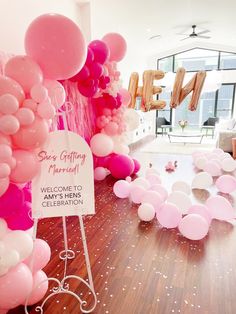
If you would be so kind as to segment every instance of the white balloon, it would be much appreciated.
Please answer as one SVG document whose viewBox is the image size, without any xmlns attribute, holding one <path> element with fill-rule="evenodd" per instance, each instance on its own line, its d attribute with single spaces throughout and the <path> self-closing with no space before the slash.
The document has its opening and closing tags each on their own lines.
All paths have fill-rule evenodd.
<svg viewBox="0 0 236 314">
<path fill-rule="evenodd" d="M 153 206 L 151 204 L 147 203 L 144 203 L 140 205 L 138 209 L 138 215 L 140 219 L 140 220 L 148 222 L 152 220 L 153 218 L 154 220 L 155 214 L 155 210 Z"/>
<path fill-rule="evenodd" d="M 213 160 L 209 160 L 205 165 L 203 170 L 208 173 L 212 176 L 214 177 L 215 176 L 220 176 L 222 174 L 221 167 L 217 164 L 219 163 L 214 162 Z"/>
<path fill-rule="evenodd" d="M 213 181 L 212 177 L 209 173 L 205 172 L 204 172 L 197 173 L 192 182 L 192 188 L 201 189 L 206 189 L 210 187 L 213 183 Z"/>
<path fill-rule="evenodd" d="M 167 199 L 168 195 L 168 191 L 160 184 L 156 184 L 154 185 L 149 189 L 157 192 L 158 192 L 162 198 L 163 202 Z"/>
<path fill-rule="evenodd" d="M 147 176 L 152 174 L 159 175 L 160 175 L 160 174 L 157 169 L 150 167 L 152 168 L 148 168 L 145 173 L 146 178 Z"/>
<path fill-rule="evenodd" d="M 187 194 L 188 195 L 192 194 L 191 193 L 191 188 L 189 184 L 184 181 L 177 181 L 172 185 L 172 189 L 173 193 L 175 191 L 181 191 Z"/>
<path fill-rule="evenodd" d="M 130 188 L 130 199 L 133 203 L 138 204 L 140 204 L 142 201 L 143 196 L 146 191 L 143 186 L 139 185 L 132 185 L 131 183 Z"/>
<path fill-rule="evenodd" d="M 2 239 L 5 235 L 6 234 L 8 229 L 7 224 L 5 220 L 0 218 L 0 239 Z"/>
<path fill-rule="evenodd" d="M 20 258 L 20 262 L 21 261 L 25 259 L 32 253 L 33 247 L 33 241 L 30 235 L 25 232 L 20 230 L 15 230 L 17 231 L 12 231 L 6 234 L 3 240 L 4 240 L 4 243 L 7 249 L 11 249 L 16 250 L 19 254 Z"/>
<path fill-rule="evenodd" d="M 228 158 L 224 158 L 221 162 L 221 164 L 222 170 L 223 170 L 227 172 L 231 172 L 235 170 L 236 168 L 236 161 L 231 157 L 226 157 Z"/>
<path fill-rule="evenodd" d="M 19 263 L 20 259 L 20 257 L 19 253 L 15 250 L 9 249 L 10 250 L 5 250 L 3 258 L 3 264 L 6 268 L 10 268 L 15 266 Z"/>
<path fill-rule="evenodd" d="M 119 142 L 114 142 L 113 152 L 117 154 L 123 154 L 128 155 L 130 151 L 129 146 L 123 143 Z"/>
<path fill-rule="evenodd" d="M 207 162 L 208 161 L 206 157 L 205 156 L 201 156 L 199 157 L 194 160 L 194 164 L 198 169 L 202 170 Z"/>
<path fill-rule="evenodd" d="M 185 193 L 181 191 L 174 191 L 168 196 L 167 201 L 169 203 L 175 204 L 181 211 L 184 215 L 185 212 L 186 214 L 188 209 L 192 204 L 190 197 Z"/>
<path fill-rule="evenodd" d="M 134 181 L 133 180 L 131 184 L 134 185 L 142 186 L 144 189 L 148 189 L 150 188 L 150 184 L 148 180 L 142 177 L 138 177 L 140 178 L 136 178 Z"/>
<path fill-rule="evenodd" d="M 138 112 L 134 109 L 129 108 L 125 110 L 123 118 L 127 126 L 127 130 L 129 131 L 132 131 L 138 128 L 140 123 L 140 117 Z"/>
<path fill-rule="evenodd" d="M 150 175 L 146 175 L 146 179 L 147 179 L 151 186 L 158 184 L 161 184 L 161 180 L 159 176 L 155 174 L 148 174 Z"/>
</svg>

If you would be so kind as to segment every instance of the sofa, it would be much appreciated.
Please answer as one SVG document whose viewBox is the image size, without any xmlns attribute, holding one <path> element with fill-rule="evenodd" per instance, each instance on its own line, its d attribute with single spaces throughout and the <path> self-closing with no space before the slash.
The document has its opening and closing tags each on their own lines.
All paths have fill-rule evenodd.
<svg viewBox="0 0 236 314">
<path fill-rule="evenodd" d="M 226 152 L 232 153 L 232 138 L 236 138 L 236 120 L 234 119 L 223 120 L 221 119 L 217 125 L 216 123 L 215 130 L 216 146 L 219 148 L 223 149 Z"/>
</svg>

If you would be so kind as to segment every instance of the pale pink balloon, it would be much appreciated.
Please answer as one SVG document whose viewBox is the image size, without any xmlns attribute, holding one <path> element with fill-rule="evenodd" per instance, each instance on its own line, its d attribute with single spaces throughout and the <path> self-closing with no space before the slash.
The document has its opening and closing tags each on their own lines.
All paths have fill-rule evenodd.
<svg viewBox="0 0 236 314">
<path fill-rule="evenodd" d="M 35 117 L 34 113 L 31 109 L 27 108 L 20 108 L 15 115 L 15 116 L 18 120 L 21 126 L 26 126 L 32 124 L 34 121 Z"/>
<path fill-rule="evenodd" d="M 94 170 L 94 179 L 97 181 L 101 181 L 105 179 L 108 174 L 107 169 L 103 167 L 96 167 Z"/>
<path fill-rule="evenodd" d="M 123 88 L 121 88 L 118 93 L 121 95 L 122 104 L 127 107 L 128 107 L 129 104 L 131 100 L 131 96 L 128 90 Z"/>
<path fill-rule="evenodd" d="M 209 226 L 205 218 L 197 214 L 188 214 L 180 221 L 179 226 L 178 225 L 179 230 L 183 236 L 191 240 L 200 240 L 204 238 L 207 234 L 209 229 Z"/>
<path fill-rule="evenodd" d="M 230 193 L 236 190 L 236 178 L 230 175 L 222 175 L 216 180 L 215 184 L 217 188 L 218 188 L 220 192 L 225 193 Z"/>
<path fill-rule="evenodd" d="M 33 152 L 21 150 L 16 150 L 13 152 L 13 156 L 16 160 L 16 165 L 14 169 L 12 171 L 10 177 L 11 181 L 15 183 L 25 183 L 32 180 L 38 173 L 40 170 L 40 164 L 36 156 Z"/>
<path fill-rule="evenodd" d="M 1 76 L 0 74 L 0 96 L 1 96 L 5 94 L 10 94 L 16 97 L 20 105 L 22 103 L 25 98 L 25 95 L 23 90 L 19 83 L 18 83 L 12 79 L 5 76 Z"/>
<path fill-rule="evenodd" d="M 28 267 L 25 264 L 21 263 L 15 267 L 9 270 L 6 275 L 0 277 L 0 304 L 2 308 L 11 309 L 23 303 L 27 296 L 28 296 L 32 289 L 33 284 L 33 280 L 32 275 Z"/>
<path fill-rule="evenodd" d="M 160 175 L 160 174 L 157 169 L 150 167 L 152 168 L 147 168 L 146 173 L 145 171 L 145 176 L 152 175 L 150 174 Z"/>
<path fill-rule="evenodd" d="M 10 146 L 11 146 L 11 137 L 7 135 L 0 133 L 0 144 L 6 144 Z"/>
<path fill-rule="evenodd" d="M 49 13 L 51 14 L 45 14 L 38 17 L 29 25 L 25 35 L 25 48 L 27 55 L 28 55 L 39 64 L 46 78 L 57 80 L 63 80 L 72 77 L 79 72 L 85 62 L 86 56 L 86 47 L 84 38 L 78 26 L 70 19 L 62 15 Z"/>
<path fill-rule="evenodd" d="M 159 176 L 154 174 L 148 174 L 150 175 L 146 175 L 146 178 L 149 182 L 151 186 L 158 184 L 161 184 L 161 180 Z"/>
<path fill-rule="evenodd" d="M 181 210 L 175 205 L 170 203 L 166 203 L 162 205 L 161 205 L 160 209 L 157 215 L 157 218 L 159 222 L 163 227 L 168 228 L 176 228 L 179 224 L 181 220 L 182 216 Z"/>
<path fill-rule="evenodd" d="M 235 216 L 235 212 L 232 206 L 229 201 L 225 198 L 221 196 L 217 195 L 218 196 L 212 196 L 207 199 L 206 204 L 206 205 L 209 209 L 209 211 L 213 219 L 214 218 L 220 220 L 229 220 L 234 218 Z"/>
<path fill-rule="evenodd" d="M 206 163 L 203 168 L 204 171 L 208 173 L 212 176 L 214 177 L 215 176 L 220 176 L 222 174 L 221 169 L 218 164 L 213 161 L 209 160 L 211 161 L 206 162 Z"/>
<path fill-rule="evenodd" d="M 26 93 L 29 93 L 31 88 L 36 84 L 41 83 L 43 79 L 43 75 L 42 71 L 37 63 L 32 59 L 28 56 L 14 56 L 6 63 L 5 68 L 5 75 L 13 79 L 19 83 L 22 87 Z"/>
<path fill-rule="evenodd" d="M 154 185 L 149 189 L 157 192 L 158 192 L 162 198 L 163 202 L 164 201 L 167 199 L 168 195 L 168 193 L 166 189 L 160 184 L 156 184 Z"/>
<path fill-rule="evenodd" d="M 10 180 L 9 182 L 9 177 L 5 177 L 7 178 L 0 179 L 0 197 L 6 192 L 9 186 Z"/>
<path fill-rule="evenodd" d="M 119 128 L 117 123 L 112 121 L 109 122 L 109 123 L 105 125 L 104 130 L 107 135 L 112 136 L 117 134 L 118 130 L 118 128 Z"/>
<path fill-rule="evenodd" d="M 157 213 L 159 212 L 160 208 L 163 203 L 163 200 L 161 196 L 158 192 L 149 190 L 150 191 L 145 191 L 142 198 L 142 203 L 148 203 L 152 204 Z"/>
<path fill-rule="evenodd" d="M 32 99 L 25 99 L 23 102 L 22 107 L 30 109 L 34 112 L 38 111 L 37 110 L 37 106 L 38 106 L 37 102 Z"/>
<path fill-rule="evenodd" d="M 44 101 L 45 101 L 48 96 L 48 92 L 46 87 L 45 87 L 40 83 L 35 85 L 31 88 L 30 93 L 30 95 L 32 99 L 38 103 L 40 103 Z"/>
<path fill-rule="evenodd" d="M 15 134 L 19 130 L 20 126 L 18 119 L 14 116 L 9 114 L 8 115 L 4 115 L 0 117 L 0 132 L 1 132 L 6 135 L 11 135 Z"/>
<path fill-rule="evenodd" d="M 119 34 L 117 33 L 107 33 L 102 39 L 102 41 L 104 41 L 109 49 L 110 53 L 109 60 L 118 62 L 122 60 L 126 54 L 127 46 L 125 39 Z"/>
<path fill-rule="evenodd" d="M 4 114 L 13 114 L 18 110 L 19 106 L 19 105 L 18 101 L 16 97 L 10 94 L 2 94 L 4 95 L 0 96 L 0 112 Z"/>
<path fill-rule="evenodd" d="M 34 246 L 32 254 L 26 259 L 25 258 L 24 263 L 29 267 L 31 267 L 31 261 L 33 266 L 31 270 L 33 274 L 42 269 L 47 265 L 50 260 L 51 256 L 51 251 L 50 247 L 46 241 L 37 238 L 34 242 Z"/>
<path fill-rule="evenodd" d="M 44 298 L 45 294 L 47 293 L 48 287 L 49 284 L 47 279 L 48 279 L 47 275 L 42 270 L 38 270 L 33 276 L 33 286 L 32 291 L 27 301 L 27 305 L 32 305 L 37 303 Z M 23 305 L 26 303 L 24 302 L 21 304 Z"/>
<path fill-rule="evenodd" d="M 6 144 L 0 144 L 0 162 L 4 162 L 9 159 L 12 155 L 12 150 L 10 146 Z"/>
<path fill-rule="evenodd" d="M 37 112 L 40 117 L 48 120 L 53 118 L 55 116 L 56 112 L 55 107 L 48 102 L 46 101 L 43 102 L 38 105 Z"/>
<path fill-rule="evenodd" d="M 6 314 L 8 311 L 8 309 L 1 309 L 0 307 L 0 314 Z"/>
<path fill-rule="evenodd" d="M 4 163 L 0 163 L 0 179 L 2 179 L 8 177 L 10 175 L 11 169 L 8 164 Z"/>
<path fill-rule="evenodd" d="M 132 202 L 136 204 L 140 204 L 142 201 L 143 196 L 146 190 L 143 186 L 137 185 L 135 185 L 131 184 L 130 189 L 130 198 Z"/>
<path fill-rule="evenodd" d="M 154 208 L 152 204 L 148 203 L 143 203 L 139 206 L 138 211 L 138 216 L 142 222 L 143 221 L 148 222 L 154 219 L 156 213 Z"/>
<path fill-rule="evenodd" d="M 90 141 L 90 145 L 92 152 L 95 156 L 102 157 L 109 155 L 112 152 L 113 148 L 114 145 L 112 140 L 108 135 L 99 133 L 93 136 Z"/>
<path fill-rule="evenodd" d="M 141 186 L 146 190 L 150 188 L 150 184 L 148 180 L 142 177 L 140 177 L 136 178 L 133 182 L 132 180 L 132 185 Z"/>
<path fill-rule="evenodd" d="M 197 214 L 205 218 L 208 223 L 208 225 L 210 225 L 212 220 L 212 217 L 210 212 L 207 206 L 200 204 L 195 204 L 193 205 L 189 208 L 187 213 L 190 214 Z"/>
<path fill-rule="evenodd" d="M 17 133 L 12 136 L 13 142 L 14 145 L 19 148 L 26 149 L 35 149 L 43 145 L 44 144 L 48 137 L 49 132 L 49 128 L 47 123 L 46 120 L 40 118 L 36 116 L 34 122 L 28 126 L 22 127 L 20 129 Z"/>
<path fill-rule="evenodd" d="M 116 196 L 120 198 L 127 198 L 129 196 L 131 187 L 130 183 L 125 180 L 119 180 L 114 184 L 113 189 L 113 191 Z"/>
<path fill-rule="evenodd" d="M 64 104 L 66 99 L 66 95 L 64 87 L 63 88 L 62 84 L 57 81 L 53 80 L 47 80 L 44 80 L 43 85 L 47 88 L 48 92 L 48 95 L 50 99 L 52 104 L 55 108 L 59 108 L 60 107 Z"/>
</svg>

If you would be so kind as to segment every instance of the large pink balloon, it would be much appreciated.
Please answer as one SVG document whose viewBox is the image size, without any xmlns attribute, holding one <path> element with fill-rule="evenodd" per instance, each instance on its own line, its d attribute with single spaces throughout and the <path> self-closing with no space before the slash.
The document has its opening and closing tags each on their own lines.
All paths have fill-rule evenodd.
<svg viewBox="0 0 236 314">
<path fill-rule="evenodd" d="M 43 79 L 43 75 L 42 71 L 37 63 L 32 59 L 28 56 L 16 56 L 14 57 L 13 57 L 6 63 L 5 68 L 5 75 L 13 79 L 19 83 L 23 88 L 26 93 L 29 93 L 30 89 L 36 84 L 40 83 Z"/>
<path fill-rule="evenodd" d="M 38 173 L 40 169 L 40 164 L 36 156 L 33 152 L 21 150 L 16 150 L 13 152 L 13 156 L 16 160 L 16 166 L 12 171 L 10 177 L 11 181 L 15 183 L 25 183 L 32 180 Z"/>
<path fill-rule="evenodd" d="M 50 247 L 47 242 L 41 239 L 36 239 L 34 243 L 34 246 L 32 254 L 23 262 L 30 267 L 30 265 L 33 257 L 33 264 L 32 273 L 34 274 L 38 271 L 44 268 L 48 263 L 50 259 L 51 255 L 51 251 Z"/>
<path fill-rule="evenodd" d="M 213 218 L 221 220 L 229 220 L 234 218 L 235 216 L 235 211 L 229 201 L 225 198 L 221 196 L 217 195 L 218 196 L 212 196 L 208 198 L 205 205 L 209 208 L 209 211 L 212 217 Z"/>
<path fill-rule="evenodd" d="M 197 214 L 205 218 L 208 223 L 208 225 L 210 225 L 212 220 L 212 217 L 208 208 L 207 207 L 207 206 L 200 204 L 195 204 L 191 206 L 188 210 L 188 214 Z"/>
<path fill-rule="evenodd" d="M 134 163 L 131 157 L 127 155 L 114 155 L 116 156 L 112 156 L 109 163 L 109 169 L 113 177 L 119 179 L 124 179 L 132 174 L 134 170 Z"/>
<path fill-rule="evenodd" d="M 236 181 L 235 177 L 234 177 L 230 175 L 222 175 L 217 179 L 215 183 L 217 188 L 218 188 L 220 192 L 226 193 L 230 193 L 236 190 Z"/>
<path fill-rule="evenodd" d="M 55 14 L 46 14 L 38 17 L 31 23 L 26 32 L 25 39 L 25 47 L 27 54 L 35 60 L 42 69 L 45 77 L 49 79 L 62 80 L 70 78 L 80 71 L 86 59 L 86 47 L 84 38 L 78 26 L 71 20 L 63 15 Z"/>
<path fill-rule="evenodd" d="M 199 240 L 203 238 L 207 235 L 209 228 L 209 226 L 205 218 L 197 214 L 188 214 L 181 220 L 178 227 L 183 236 L 191 240 Z"/>
<path fill-rule="evenodd" d="M 0 307 L 2 308 L 11 309 L 23 303 L 26 298 L 31 291 L 33 284 L 33 280 L 32 275 L 29 269 L 24 263 L 20 263 L 15 267 L 9 270 L 6 275 L 0 277 Z"/>
<path fill-rule="evenodd" d="M 48 289 L 48 279 L 46 274 L 41 270 L 38 270 L 33 276 L 33 286 L 32 291 L 28 300 L 27 299 L 27 304 L 30 305 L 32 305 L 39 302 L 39 301 L 43 299 Z M 24 306 L 24 303 L 23 304 Z"/>
<path fill-rule="evenodd" d="M 176 205 L 170 203 L 166 203 L 162 205 L 158 214 L 157 213 L 157 218 L 159 222 L 163 227 L 170 228 L 176 228 L 179 224 L 181 220 L 182 216 L 182 212 L 181 211 Z"/>
<path fill-rule="evenodd" d="M 24 149 L 35 149 L 43 145 L 47 139 L 48 137 L 49 132 L 49 128 L 47 123 L 46 120 L 42 119 L 38 117 L 35 117 L 35 119 L 31 125 L 27 126 L 22 126 L 18 132 L 12 136 L 13 142 L 16 147 Z"/>
<path fill-rule="evenodd" d="M 22 103 L 25 98 L 25 95 L 21 85 L 14 80 L 5 76 L 1 76 L 0 74 L 0 96 L 4 95 L 5 94 L 10 94 L 16 97 L 20 104 Z"/>
<path fill-rule="evenodd" d="M 122 60 L 126 54 L 127 46 L 125 39 L 119 34 L 117 33 L 107 33 L 102 39 L 106 44 L 110 52 L 109 60 L 118 62 Z"/>
</svg>

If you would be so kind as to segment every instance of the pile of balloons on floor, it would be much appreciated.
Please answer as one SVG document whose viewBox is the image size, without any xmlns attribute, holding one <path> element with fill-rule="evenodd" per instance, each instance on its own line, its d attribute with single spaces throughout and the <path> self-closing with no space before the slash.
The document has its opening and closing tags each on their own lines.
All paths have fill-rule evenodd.
<svg viewBox="0 0 236 314">
<path fill-rule="evenodd" d="M 208 233 L 212 219 L 216 219 L 224 221 L 231 221 L 236 218 L 236 211 L 228 200 L 221 193 L 230 193 L 236 190 L 236 179 L 233 171 L 236 170 L 236 162 L 228 153 L 224 153 L 221 149 L 215 149 L 211 152 L 197 152 L 193 153 L 193 166 L 197 167 L 197 171 L 204 170 L 197 173 L 193 179 L 191 185 L 184 181 L 174 181 L 170 194 L 161 182 L 161 177 L 159 173 L 156 169 L 152 168 L 147 169 L 144 177 L 139 177 L 133 180 L 129 177 L 124 180 L 119 180 L 114 184 L 113 189 L 115 195 L 120 198 L 129 198 L 132 203 L 139 204 L 138 213 L 140 220 L 148 222 L 156 218 L 160 225 L 168 229 L 173 228 L 178 228 L 181 234 L 185 237 L 191 240 L 202 240 Z M 207 189 L 213 185 L 214 179 L 218 193 L 209 197 L 204 204 L 193 202 L 191 197 L 192 189 Z"/>
</svg>

